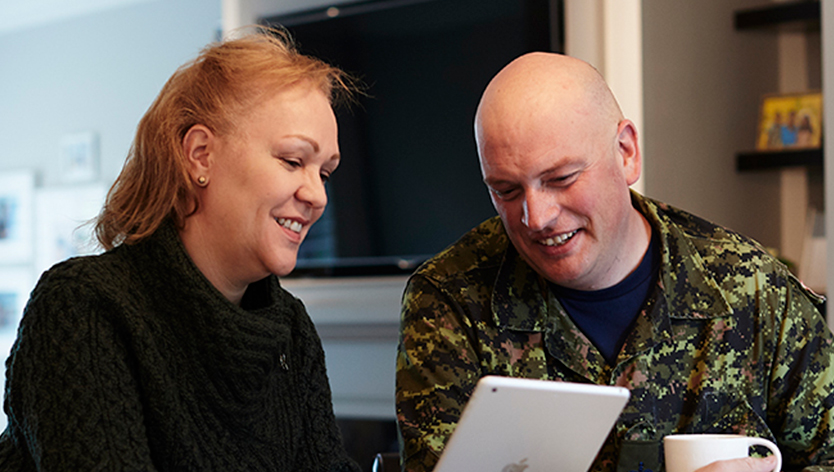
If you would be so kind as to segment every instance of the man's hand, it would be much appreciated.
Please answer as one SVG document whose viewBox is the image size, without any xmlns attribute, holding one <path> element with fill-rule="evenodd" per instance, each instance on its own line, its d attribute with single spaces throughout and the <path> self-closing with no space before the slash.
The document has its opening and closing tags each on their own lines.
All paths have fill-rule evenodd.
<svg viewBox="0 0 834 472">
<path fill-rule="evenodd" d="M 764 458 L 754 458 L 752 457 L 737 459 L 718 461 L 712 463 L 697 470 L 696 472 L 772 472 L 776 465 L 777 461 L 775 456 L 771 455 Z"/>
</svg>

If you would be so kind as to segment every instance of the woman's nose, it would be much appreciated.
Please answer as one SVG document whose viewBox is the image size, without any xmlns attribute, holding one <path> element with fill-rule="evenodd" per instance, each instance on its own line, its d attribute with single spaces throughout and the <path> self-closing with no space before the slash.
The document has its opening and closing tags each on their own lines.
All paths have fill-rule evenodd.
<svg viewBox="0 0 834 472">
<path fill-rule="evenodd" d="M 297 198 L 302 201 L 317 209 L 325 207 L 327 203 L 327 195 L 325 185 L 319 173 L 314 171 L 306 172 L 304 180 L 296 193 Z"/>
</svg>

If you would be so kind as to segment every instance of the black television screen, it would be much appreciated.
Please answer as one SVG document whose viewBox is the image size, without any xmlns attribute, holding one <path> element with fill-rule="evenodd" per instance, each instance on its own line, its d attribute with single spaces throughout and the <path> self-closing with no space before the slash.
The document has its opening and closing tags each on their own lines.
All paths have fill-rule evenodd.
<svg viewBox="0 0 834 472">
<path fill-rule="evenodd" d="M 366 275 L 410 272 L 417 264 L 451 244 L 471 228 L 495 214 L 481 177 L 473 134 L 473 118 L 481 94 L 492 76 L 518 55 L 535 50 L 561 50 L 561 8 L 561 2 L 553 0 L 390 0 L 341 4 L 335 7 L 264 19 L 265 24 L 284 27 L 292 34 L 301 52 L 319 57 L 353 74 L 367 86 L 366 96 L 359 96 L 359 104 L 337 111 L 342 162 L 328 184 L 329 204 L 323 217 L 312 229 L 299 251 L 299 260 L 294 275 Z"/>
</svg>

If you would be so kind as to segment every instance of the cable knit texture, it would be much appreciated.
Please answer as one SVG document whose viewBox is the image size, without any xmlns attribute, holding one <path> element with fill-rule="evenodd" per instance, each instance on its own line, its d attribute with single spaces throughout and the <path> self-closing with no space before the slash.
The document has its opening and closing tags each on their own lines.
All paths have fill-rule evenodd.
<svg viewBox="0 0 834 472">
<path fill-rule="evenodd" d="M 133 246 L 120 246 L 102 255 L 76 258 L 57 265 L 43 275 L 29 300 L 7 368 L 5 408 L 10 424 L 0 439 L 0 471 L 348 471 L 359 469 L 346 455 L 333 414 L 321 343 L 301 302 L 281 288 L 274 275 L 250 285 L 239 308 L 225 299 L 194 266 L 170 222 L 144 242 Z"/>
</svg>

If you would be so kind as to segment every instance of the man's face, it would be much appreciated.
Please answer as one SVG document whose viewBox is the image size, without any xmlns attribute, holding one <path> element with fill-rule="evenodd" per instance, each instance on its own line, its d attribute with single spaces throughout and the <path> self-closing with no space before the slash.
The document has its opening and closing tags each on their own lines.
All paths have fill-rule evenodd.
<svg viewBox="0 0 834 472">
<path fill-rule="evenodd" d="M 479 147 L 482 171 L 494 205 L 504 224 L 510 239 L 524 260 L 537 272 L 553 283 L 580 290 L 596 290 L 616 284 L 624 270 L 628 273 L 633 267 L 623 268 L 624 260 L 633 261 L 633 257 L 624 257 L 627 251 L 635 251 L 628 235 L 633 234 L 634 210 L 631 204 L 628 186 L 639 177 L 639 152 L 636 158 L 636 168 L 627 148 L 636 137 L 633 126 L 629 121 L 599 125 L 580 119 L 565 118 L 524 129 L 502 129 L 498 126 L 488 126 L 479 132 Z"/>
</svg>

